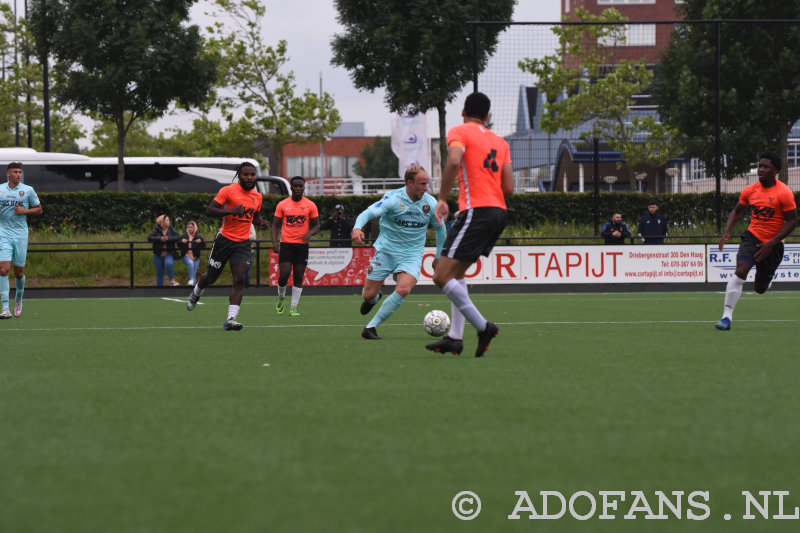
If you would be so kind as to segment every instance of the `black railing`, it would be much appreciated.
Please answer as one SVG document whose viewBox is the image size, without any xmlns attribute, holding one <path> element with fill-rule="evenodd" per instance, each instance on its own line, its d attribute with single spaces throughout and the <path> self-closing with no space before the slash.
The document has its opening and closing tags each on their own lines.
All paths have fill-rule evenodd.
<svg viewBox="0 0 800 533">
<path fill-rule="evenodd" d="M 30 242 L 28 252 L 36 253 L 128 253 L 129 288 L 135 288 L 135 254 L 140 253 L 152 253 L 152 244 L 147 241 L 78 241 L 74 242 Z M 497 245 L 564 245 L 577 244 L 604 245 L 603 238 L 598 236 L 527 236 L 525 237 L 502 237 L 498 240 Z M 254 268 L 255 287 L 262 287 L 261 253 L 271 250 L 271 241 L 253 240 L 255 261 Z M 716 244 L 720 239 L 720 235 L 699 235 L 685 236 L 667 237 L 666 244 Z M 329 239 L 311 240 L 312 247 L 326 247 L 330 243 Z M 632 245 L 642 244 L 639 236 L 633 236 L 626 240 Z M 426 246 L 435 246 L 435 239 L 427 239 Z M 793 234 L 789 238 L 800 238 L 800 234 Z M 209 248 L 214 241 L 207 241 Z M 738 235 L 731 238 L 735 242 Z"/>
</svg>

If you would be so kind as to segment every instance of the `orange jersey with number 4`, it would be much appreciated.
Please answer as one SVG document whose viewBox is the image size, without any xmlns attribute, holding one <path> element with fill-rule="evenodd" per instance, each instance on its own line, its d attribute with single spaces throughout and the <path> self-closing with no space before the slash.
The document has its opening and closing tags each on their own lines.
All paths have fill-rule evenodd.
<svg viewBox="0 0 800 533">
<path fill-rule="evenodd" d="M 509 146 L 503 138 L 493 133 L 481 124 L 474 122 L 466 122 L 450 129 L 447 136 L 447 147 L 460 147 L 463 151 L 463 157 L 458 174 L 459 198 L 459 210 L 481 207 L 496 207 L 507 209 L 501 186 L 502 166 L 511 163 Z"/>
<path fill-rule="evenodd" d="M 740 204 L 751 207 L 751 220 L 748 230 L 758 239 L 763 242 L 770 240 L 778 234 L 784 223 L 784 212 L 796 209 L 796 205 L 793 193 L 789 187 L 778 179 L 775 186 L 766 188 L 759 182 L 754 183 L 744 188 L 740 196 Z"/>
<path fill-rule="evenodd" d="M 226 215 L 223 220 L 223 224 L 219 231 L 224 237 L 236 242 L 241 242 L 250 239 L 250 230 L 255 214 L 261 210 L 263 196 L 255 189 L 248 191 L 242 188 L 240 184 L 235 183 L 224 187 L 222 187 L 213 200 L 225 208 L 233 208 L 239 205 L 243 205 L 244 213 L 237 215 Z"/>
</svg>

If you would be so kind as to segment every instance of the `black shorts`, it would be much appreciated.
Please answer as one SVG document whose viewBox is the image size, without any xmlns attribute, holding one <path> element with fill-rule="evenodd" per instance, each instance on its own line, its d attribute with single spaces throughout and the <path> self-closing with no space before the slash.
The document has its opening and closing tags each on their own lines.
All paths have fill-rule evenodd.
<svg viewBox="0 0 800 533">
<path fill-rule="evenodd" d="M 762 243 L 750 231 L 745 231 L 740 238 L 742 239 L 737 254 L 737 262 L 745 262 L 756 267 L 756 277 L 760 279 L 771 279 L 774 275 L 784 256 L 784 244 L 780 242 L 774 246 L 769 256 L 759 262 L 755 260 L 754 256 L 758 249 L 757 245 Z"/>
<path fill-rule="evenodd" d="M 208 262 L 209 268 L 221 270 L 228 261 L 232 265 L 250 265 L 251 257 L 251 242 L 249 239 L 244 241 L 233 241 L 217 233 L 211 249 Z"/>
<path fill-rule="evenodd" d="M 307 265 L 309 254 L 309 244 L 305 243 L 290 243 L 280 242 L 279 262 L 280 264 L 284 263 L 299 264 Z"/>
<path fill-rule="evenodd" d="M 481 255 L 488 256 L 506 225 L 507 213 L 505 209 L 494 207 L 478 207 L 459 212 L 448 233 L 441 255 L 467 263 L 475 262 Z"/>
</svg>

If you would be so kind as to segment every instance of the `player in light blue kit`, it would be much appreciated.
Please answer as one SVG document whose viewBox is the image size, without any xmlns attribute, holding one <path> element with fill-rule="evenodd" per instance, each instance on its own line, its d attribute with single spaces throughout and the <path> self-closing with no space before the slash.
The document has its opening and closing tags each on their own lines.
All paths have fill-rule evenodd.
<svg viewBox="0 0 800 533">
<path fill-rule="evenodd" d="M 9 308 L 9 297 L 10 287 L 8 278 L 12 260 L 14 264 L 15 284 L 15 300 L 14 315 L 18 317 L 22 314 L 22 301 L 25 283 L 24 268 L 26 260 L 28 241 L 27 215 L 38 215 L 42 213 L 41 204 L 33 188 L 22 183 L 22 163 L 12 162 L 7 165 L 7 183 L 0 186 L 0 302 L 2 306 L 0 313 L 0 319 L 12 318 Z"/>
<path fill-rule="evenodd" d="M 394 273 L 398 273 L 395 290 L 384 302 L 362 332 L 362 337 L 371 340 L 380 340 L 375 328 L 388 319 L 402 304 L 415 285 L 420 274 L 428 225 L 432 224 L 436 230 L 436 249 L 434 268 L 438 261 L 446 236 L 446 228 L 434 217 L 437 200 L 426 192 L 431 178 L 421 165 L 412 165 L 405 172 L 405 187 L 389 192 L 379 201 L 369 207 L 357 217 L 352 234 L 353 241 L 357 244 L 363 244 L 364 234 L 362 229 L 369 220 L 380 217 L 380 234 L 374 244 L 376 252 L 371 262 L 363 290 L 364 301 L 361 306 L 361 314 L 366 315 L 382 296 L 380 289 L 385 279 Z"/>
</svg>

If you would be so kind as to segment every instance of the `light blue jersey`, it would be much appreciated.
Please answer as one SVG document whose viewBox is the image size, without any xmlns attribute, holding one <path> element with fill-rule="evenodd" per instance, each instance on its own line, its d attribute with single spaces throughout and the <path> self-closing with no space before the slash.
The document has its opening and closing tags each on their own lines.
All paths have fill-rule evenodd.
<svg viewBox="0 0 800 533">
<path fill-rule="evenodd" d="M 0 238 L 15 239 L 27 239 L 28 235 L 28 231 L 27 216 L 16 214 L 15 209 L 18 204 L 24 208 L 29 209 L 38 206 L 40 202 L 36 193 L 33 188 L 20 182 L 16 188 L 10 189 L 8 181 L 0 186 Z"/>
<path fill-rule="evenodd" d="M 434 214 L 437 200 L 426 192 L 419 201 L 412 202 L 404 187 L 387 193 L 381 200 L 370 206 L 356 218 L 355 228 L 362 228 L 371 219 L 380 217 L 380 233 L 374 244 L 376 250 L 396 257 L 401 256 L 416 256 L 421 259 L 424 249 L 428 225 L 433 224 L 436 229 L 436 259 L 440 256 L 441 251 L 446 235 L 446 228 L 438 223 Z"/>
</svg>

